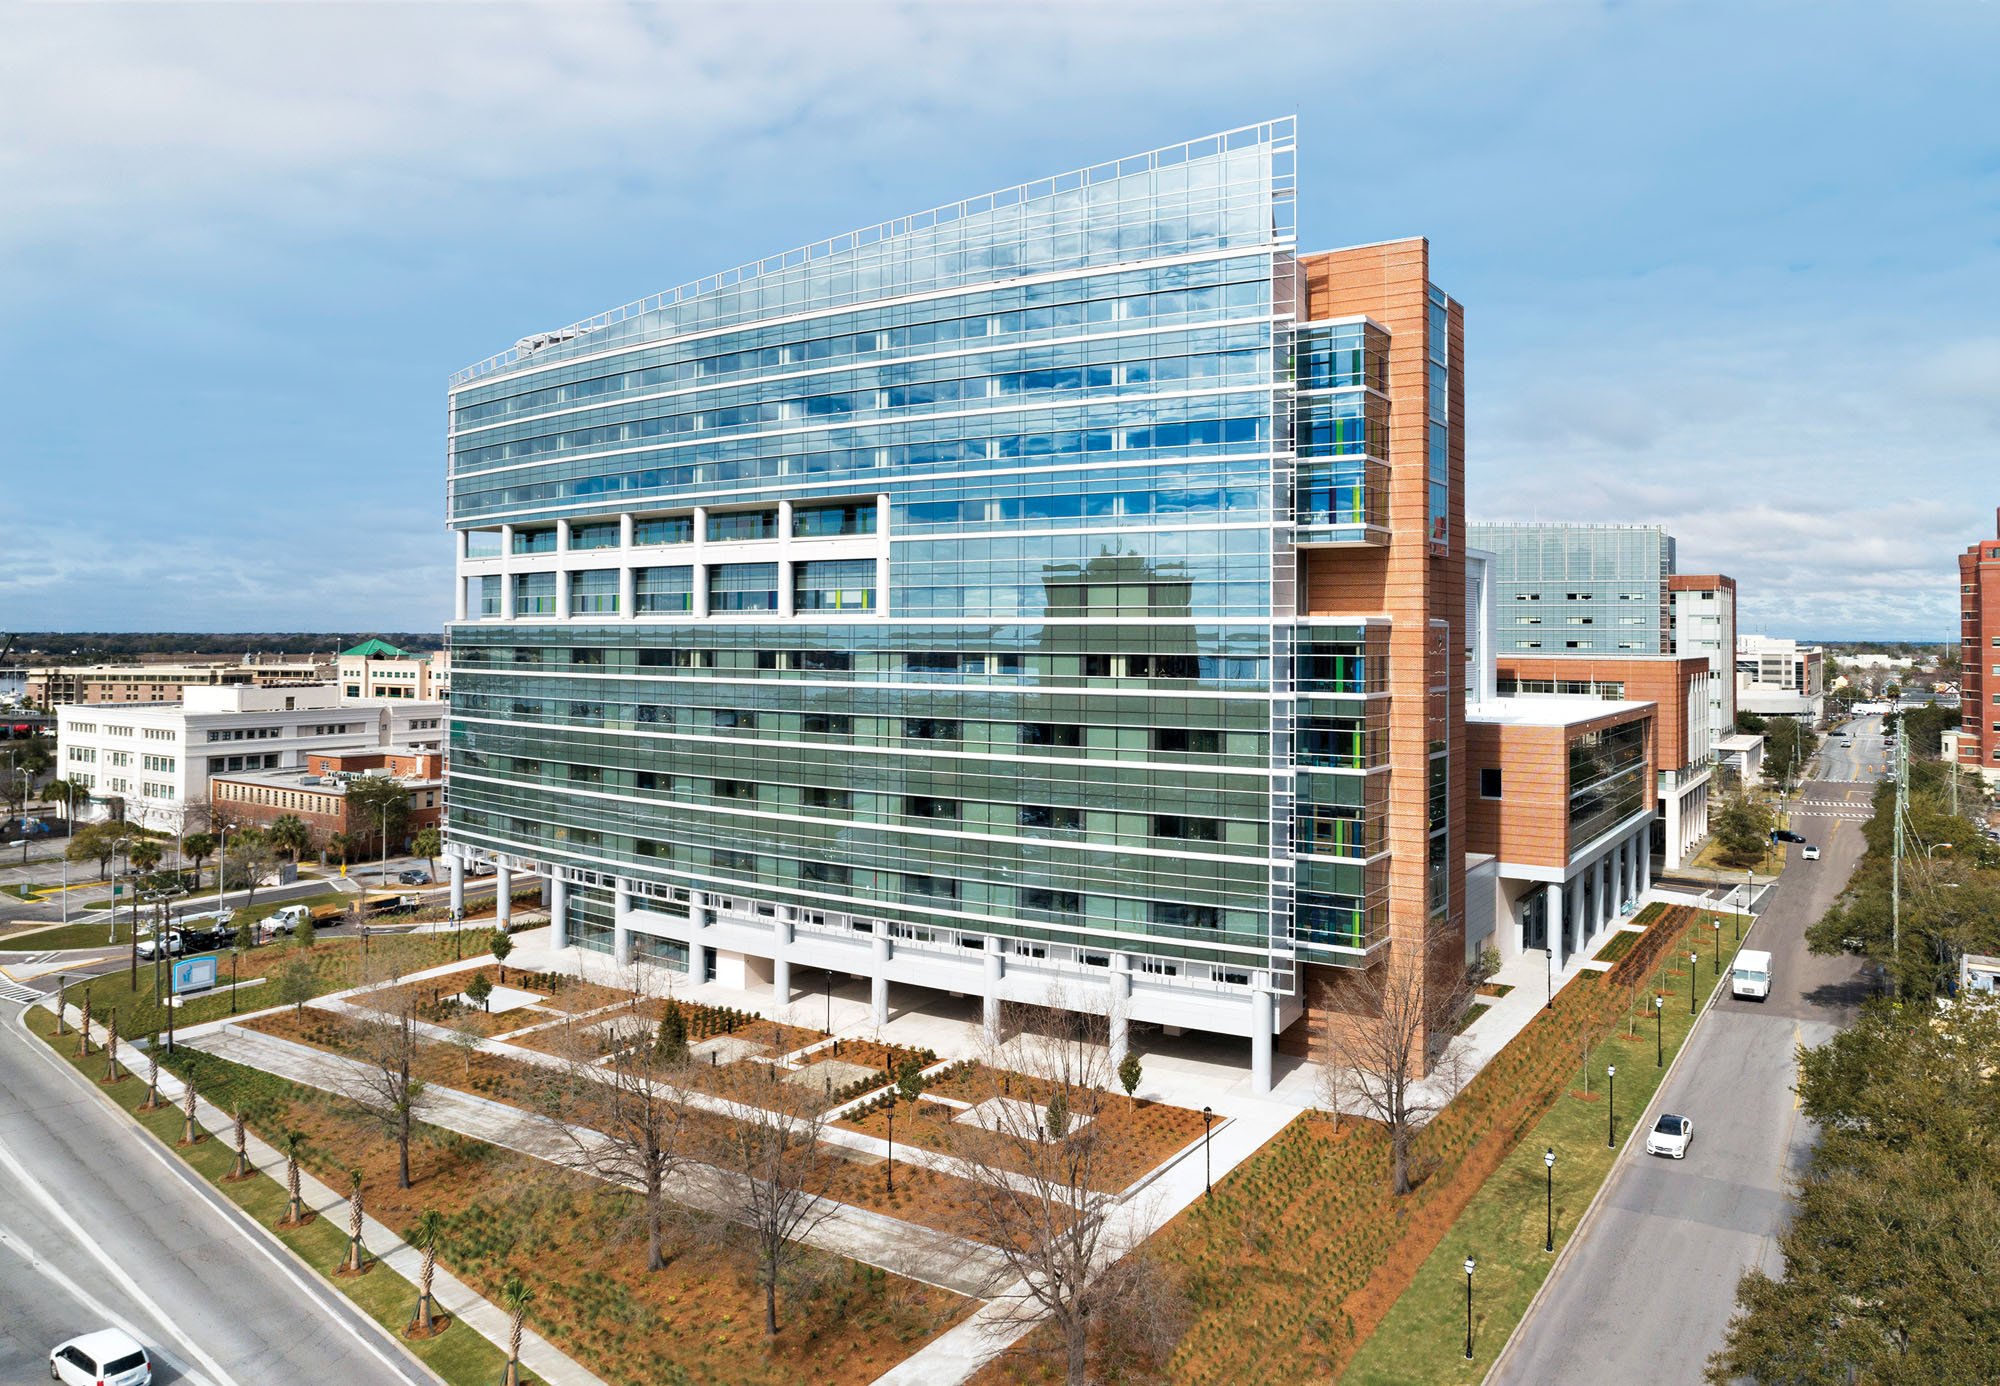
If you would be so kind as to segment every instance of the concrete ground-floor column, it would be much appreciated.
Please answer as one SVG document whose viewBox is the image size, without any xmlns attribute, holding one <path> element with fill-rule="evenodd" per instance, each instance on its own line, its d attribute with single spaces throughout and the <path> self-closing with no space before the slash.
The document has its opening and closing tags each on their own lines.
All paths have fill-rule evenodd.
<svg viewBox="0 0 2000 1386">
<path fill-rule="evenodd" d="M 621 881 L 614 884 L 613 903 L 613 957 L 619 966 L 629 965 L 632 959 L 631 931 L 627 920 L 631 910 L 631 890 L 625 883 Z"/>
<path fill-rule="evenodd" d="M 1544 924 L 1544 940 L 1545 948 L 1556 950 L 1561 960 L 1566 961 L 1569 949 L 1565 923 L 1565 892 L 1562 883 L 1551 883 L 1546 886 L 1547 902 Z"/>
<path fill-rule="evenodd" d="M 1000 987 L 1004 972 L 1003 940 L 996 936 L 986 938 L 985 960 L 985 986 L 982 996 L 982 1029 L 985 1043 L 996 1046 L 1000 1040 Z"/>
<path fill-rule="evenodd" d="M 776 922 L 774 951 L 772 961 L 772 985 L 774 1002 L 781 1007 L 787 1006 L 791 999 L 791 963 L 788 955 L 792 937 L 792 924 L 788 921 L 781 920 Z"/>
<path fill-rule="evenodd" d="M 495 882 L 496 924 L 504 928 L 511 921 L 512 877 L 511 869 L 505 866 L 496 867 Z"/>
<path fill-rule="evenodd" d="M 1640 853 L 1640 894 L 1650 889 L 1652 878 L 1652 871 L 1650 845 L 1644 844 Z"/>
<path fill-rule="evenodd" d="M 546 880 L 546 889 L 551 915 L 551 948 L 559 952 L 571 946 L 568 913 L 569 894 L 567 881 L 559 877 L 551 876 Z"/>
<path fill-rule="evenodd" d="M 1666 822 L 1663 837 L 1663 861 L 1667 870 L 1675 870 L 1681 865 L 1685 851 L 1685 844 L 1680 801 L 1678 794 L 1666 796 L 1665 805 Z"/>
<path fill-rule="evenodd" d="M 1110 1059 L 1114 1071 L 1121 1065 L 1129 1050 L 1129 1013 L 1131 993 L 1130 958 L 1124 954 L 1114 954 L 1113 959 L 1114 969 L 1111 980 L 1111 1000 L 1109 1018 L 1109 1037 Z"/>
<path fill-rule="evenodd" d="M 1251 1064 L 1253 1092 L 1267 1095 L 1273 1088 L 1273 1049 L 1274 1003 L 1265 974 L 1257 974 L 1252 997 Z"/>
<path fill-rule="evenodd" d="M 887 970 L 892 954 L 890 940 L 879 932 L 875 937 L 873 948 L 875 965 L 871 978 L 871 1023 L 878 1028 L 888 1023 L 888 981 Z"/>
<path fill-rule="evenodd" d="M 465 908 L 465 864 L 462 858 L 455 855 L 448 858 L 448 869 L 450 885 L 450 908 L 455 916 L 462 916 Z"/>
</svg>

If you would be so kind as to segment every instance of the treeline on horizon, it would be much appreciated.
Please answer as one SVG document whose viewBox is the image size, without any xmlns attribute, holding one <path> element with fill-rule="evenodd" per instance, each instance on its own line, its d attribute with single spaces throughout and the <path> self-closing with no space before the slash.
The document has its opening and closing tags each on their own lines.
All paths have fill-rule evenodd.
<svg viewBox="0 0 2000 1386">
<path fill-rule="evenodd" d="M 404 649 L 422 651 L 439 649 L 442 643 L 437 633 L 363 631 L 355 632 L 159 632 L 137 633 L 76 632 L 17 632 L 9 664 L 111 660 L 159 654 L 238 658 L 247 653 L 300 656 L 332 654 L 372 638 L 378 638 Z"/>
</svg>

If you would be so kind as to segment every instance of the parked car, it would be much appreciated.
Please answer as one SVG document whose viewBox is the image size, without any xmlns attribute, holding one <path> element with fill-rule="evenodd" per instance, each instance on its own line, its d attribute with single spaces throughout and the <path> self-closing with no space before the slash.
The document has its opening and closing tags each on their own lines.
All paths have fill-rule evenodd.
<svg viewBox="0 0 2000 1386">
<path fill-rule="evenodd" d="M 1809 844 L 1803 847 L 1802 856 L 1803 860 L 1810 861 L 1821 860 L 1821 850 L 1818 845 Z"/>
<path fill-rule="evenodd" d="M 152 1381 L 150 1358 L 143 1345 L 121 1330 L 108 1328 L 71 1339 L 57 1346 L 50 1354 L 51 1379 L 74 1386 L 149 1386 Z"/>
<path fill-rule="evenodd" d="M 1787 829 L 1776 829 L 1771 832 L 1771 841 L 1781 843 L 1803 844 L 1807 841 L 1801 834 Z"/>
<path fill-rule="evenodd" d="M 402 871 L 397 878 L 400 883 L 408 885 L 429 885 L 432 879 L 429 872 L 419 867 Z"/>
<path fill-rule="evenodd" d="M 1646 1153 L 1680 1159 L 1685 1157 L 1692 1135 L 1692 1122 L 1687 1117 L 1662 1113 L 1646 1140 Z"/>
</svg>

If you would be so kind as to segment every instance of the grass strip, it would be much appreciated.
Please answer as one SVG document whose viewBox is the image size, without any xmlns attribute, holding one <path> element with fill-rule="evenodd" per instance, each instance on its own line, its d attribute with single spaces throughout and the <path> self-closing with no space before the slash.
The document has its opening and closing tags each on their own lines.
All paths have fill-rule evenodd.
<svg viewBox="0 0 2000 1386">
<path fill-rule="evenodd" d="M 1610 1147 L 1604 1069 L 1616 1064 L 1617 1149 L 1645 1135 L 1635 1128 L 1699 1017 L 1688 1015 L 1689 951 L 1700 953 L 1693 980 L 1704 1008 L 1727 977 L 1737 948 L 1727 916 L 1720 934 L 1720 969 L 1714 963 L 1716 933 L 1706 913 L 1696 919 L 1664 961 L 1665 1003 L 1651 1023 L 1620 1027 L 1592 1048 L 1587 1064 L 1592 1088 L 1587 1098 L 1575 1089 L 1561 1094 L 1476 1194 L 1369 1339 L 1357 1351 L 1341 1380 L 1359 1386 L 1431 1386 L 1435 1383 L 1477 1382 L 1485 1375 L 1557 1259 L 1547 1251 L 1548 1180 L 1543 1151 L 1555 1150 L 1554 1211 L 1557 1253 L 1613 1167 L 1618 1150 Z M 1465 1359 L 1465 1258 L 1475 1257 L 1474 1358 Z M 1657 1043 L 1665 1063 L 1646 1063 Z"/>
<path fill-rule="evenodd" d="M 329 1284 L 399 1340 L 411 1352 L 453 1386 L 492 1386 L 504 1373 L 505 1354 L 454 1316 L 443 1333 L 424 1341 L 401 1339 L 401 1330 L 414 1318 L 416 1287 L 379 1260 L 369 1272 L 357 1277 L 333 1277 L 325 1273 L 339 1265 L 348 1245 L 344 1218 L 321 1215 L 298 1229 L 275 1226 L 284 1213 L 286 1198 L 282 1185 L 262 1172 L 239 1183 L 225 1180 L 234 1158 L 228 1142 L 212 1136 L 192 1147 L 177 1145 L 183 1128 L 183 1114 L 174 1106 L 140 1112 L 146 1091 L 144 1077 L 135 1075 L 111 1085 L 98 1084 L 105 1066 L 101 1046 L 87 1059 L 75 1058 L 74 1032 L 58 1041 L 54 1036 L 55 1016 L 38 1006 L 28 1011 L 28 1026 L 58 1055 L 155 1136 L 161 1144 L 300 1257 Z M 523 1382 L 541 1380 L 522 1368 Z M 450 1315 L 451 1304 L 439 1307 Z"/>
</svg>

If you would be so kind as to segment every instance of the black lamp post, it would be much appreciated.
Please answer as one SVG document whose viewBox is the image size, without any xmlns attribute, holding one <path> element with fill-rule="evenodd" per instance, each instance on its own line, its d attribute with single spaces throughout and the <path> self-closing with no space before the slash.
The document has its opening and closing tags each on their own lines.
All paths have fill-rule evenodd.
<svg viewBox="0 0 2000 1386">
<path fill-rule="evenodd" d="M 1655 999 L 1656 1023 L 1656 1067 L 1663 1067 L 1663 1016 L 1664 998 L 1663 994 L 1656 994 Z"/>
<path fill-rule="evenodd" d="M 830 998 L 832 973 L 828 970 L 825 976 L 824 987 L 825 997 L 826 1019 L 825 1029 L 826 1033 L 831 1034 L 831 1019 Z"/>
<path fill-rule="evenodd" d="M 1201 1110 L 1204 1124 L 1204 1197 L 1212 1200 L 1212 1182 L 1210 1152 L 1210 1133 L 1213 1116 L 1212 1108 L 1206 1106 Z"/>
<path fill-rule="evenodd" d="M 1545 1009 L 1552 1009 L 1552 985 L 1553 947 L 1545 945 L 1545 984 L 1546 990 Z"/>
<path fill-rule="evenodd" d="M 1608 1090 L 1607 1095 L 1607 1147 L 1615 1150 L 1615 1065 L 1607 1065 Z"/>
<path fill-rule="evenodd" d="M 1473 1357 L 1473 1312 L 1472 1293 L 1473 1275 L 1476 1268 L 1476 1260 L 1469 1255 L 1463 1264 L 1466 1277 L 1466 1332 L 1465 1359 L 1469 1362 Z"/>
<path fill-rule="evenodd" d="M 887 1110 L 888 1132 L 888 1152 L 886 1169 L 887 1177 L 887 1189 L 889 1193 L 893 1193 L 893 1133 L 894 1109 L 892 1096 L 892 1104 Z"/>
<path fill-rule="evenodd" d="M 1556 1162 L 1555 1152 L 1551 1146 L 1545 1150 L 1545 1164 L 1547 1185 L 1547 1234 L 1545 1244 L 1545 1253 L 1554 1253 L 1553 1236 L 1553 1172 Z"/>
<path fill-rule="evenodd" d="M 1714 974 L 1719 977 L 1719 944 L 1720 920 L 1717 916 L 1712 922 L 1712 929 L 1714 945 L 1714 960 L 1713 964 Z"/>
<path fill-rule="evenodd" d="M 1696 1013 L 1696 987 L 1695 976 L 1698 969 L 1698 954 L 1690 951 L 1690 985 L 1689 1014 L 1693 1017 Z"/>
</svg>

